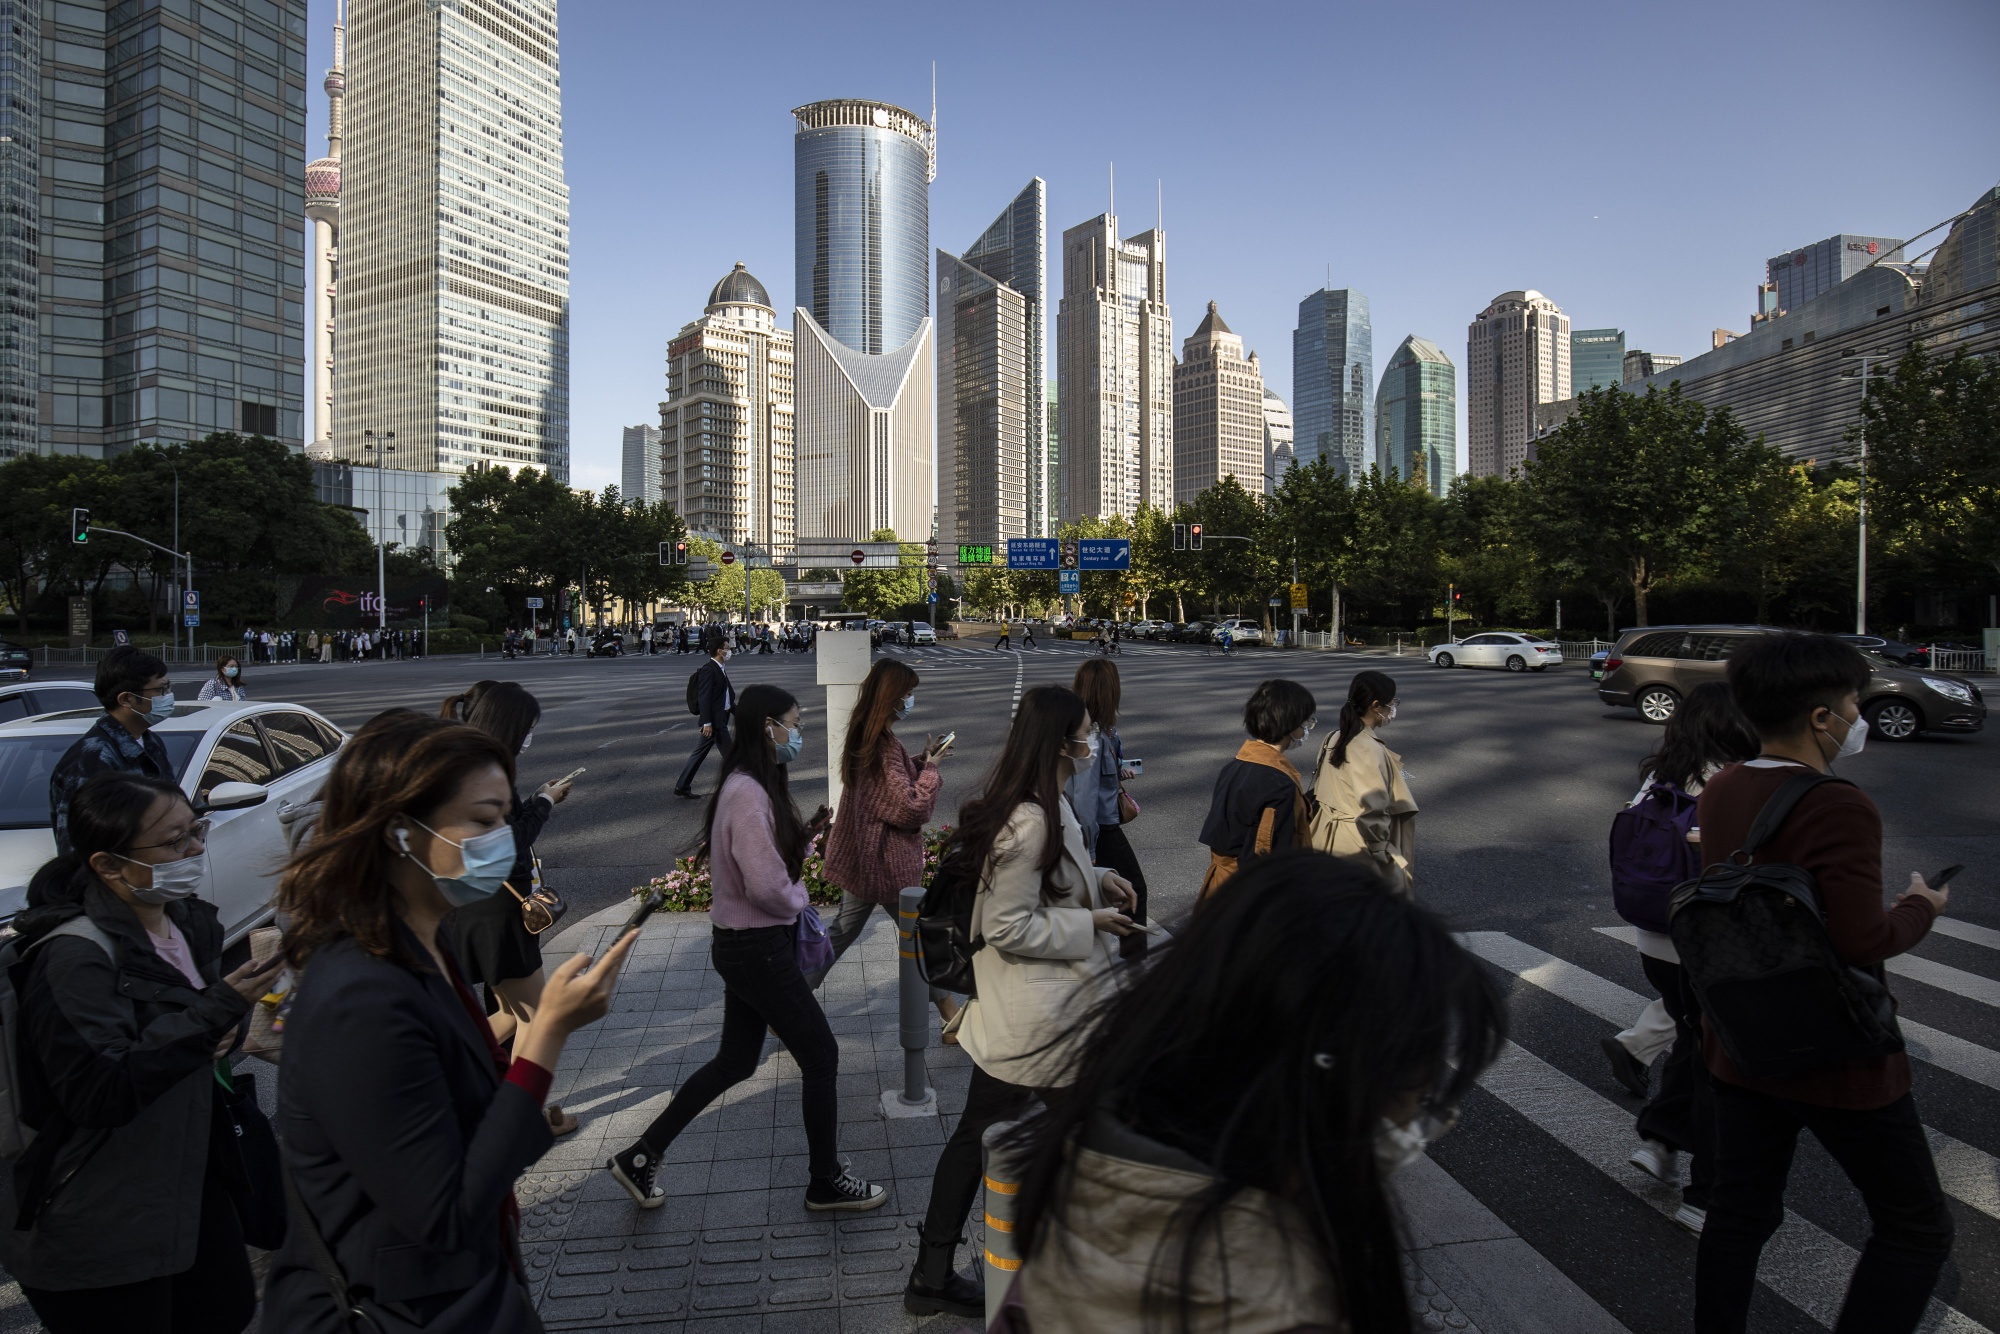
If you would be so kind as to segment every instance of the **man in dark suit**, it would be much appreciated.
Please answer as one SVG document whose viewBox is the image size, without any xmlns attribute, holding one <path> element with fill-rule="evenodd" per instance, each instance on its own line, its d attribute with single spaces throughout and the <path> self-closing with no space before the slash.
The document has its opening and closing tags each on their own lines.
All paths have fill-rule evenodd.
<svg viewBox="0 0 2000 1334">
<path fill-rule="evenodd" d="M 710 658 L 696 672 L 696 687 L 701 736 L 679 776 L 674 791 L 675 796 L 688 799 L 696 797 L 691 785 L 712 748 L 720 746 L 726 749 L 730 744 L 729 719 L 734 703 L 733 689 L 727 676 L 725 664 L 730 652 L 722 628 L 710 625 L 702 631 L 702 646 Z"/>
</svg>

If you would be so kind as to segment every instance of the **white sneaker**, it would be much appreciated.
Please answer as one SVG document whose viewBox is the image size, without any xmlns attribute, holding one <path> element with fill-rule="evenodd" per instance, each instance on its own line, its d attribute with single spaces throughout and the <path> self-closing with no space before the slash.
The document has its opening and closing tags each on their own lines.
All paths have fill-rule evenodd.
<svg viewBox="0 0 2000 1334">
<path fill-rule="evenodd" d="M 1673 1215 L 1673 1221 L 1697 1236 L 1701 1234 L 1705 1225 L 1706 1212 L 1703 1208 L 1682 1204 Z"/>
<path fill-rule="evenodd" d="M 1678 1154 L 1675 1149 L 1657 1140 L 1642 1138 L 1641 1143 L 1627 1159 L 1630 1163 L 1663 1183 L 1674 1184 L 1676 1175 L 1675 1168 Z"/>
</svg>

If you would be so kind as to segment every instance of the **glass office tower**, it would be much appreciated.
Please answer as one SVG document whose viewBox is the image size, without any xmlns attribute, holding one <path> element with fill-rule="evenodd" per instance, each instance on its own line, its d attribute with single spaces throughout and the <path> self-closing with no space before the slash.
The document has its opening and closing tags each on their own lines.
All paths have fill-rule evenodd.
<svg viewBox="0 0 2000 1334">
<path fill-rule="evenodd" d="M 1573 394 L 1581 394 L 1593 389 L 1617 386 L 1623 383 L 1623 365 L 1625 354 L 1625 331 L 1617 329 L 1586 329 L 1572 331 L 1570 337 Z"/>
<path fill-rule="evenodd" d="M 1039 176 L 1030 181 L 962 258 L 964 263 L 1020 294 L 1025 304 L 1026 368 L 1028 404 L 1025 409 L 1025 535 L 1029 536 L 1053 535 L 1060 486 L 1046 442 L 1045 414 L 1037 406 L 1045 399 L 1047 261 L 1045 240 L 1046 184 Z M 941 361 L 947 347 L 941 330 L 938 353 Z"/>
<path fill-rule="evenodd" d="M 1435 342 L 1412 335 L 1402 341 L 1385 368 L 1376 402 L 1377 462 L 1382 471 L 1423 486 L 1433 494 L 1442 497 L 1458 472 L 1456 426 L 1456 368 Z"/>
<path fill-rule="evenodd" d="M 39 234 L 40 43 L 38 39 L 41 0 L 0 0 L 0 461 L 35 451 L 38 377 L 37 337 Z"/>
<path fill-rule="evenodd" d="M 1326 289 L 1311 294 L 1300 303 L 1298 326 L 1294 334 L 1294 413 L 1296 459 L 1303 465 L 1322 457 L 1342 473 L 1351 477 L 1365 471 L 1374 456 L 1372 334 L 1367 296 L 1350 289 Z"/>
</svg>

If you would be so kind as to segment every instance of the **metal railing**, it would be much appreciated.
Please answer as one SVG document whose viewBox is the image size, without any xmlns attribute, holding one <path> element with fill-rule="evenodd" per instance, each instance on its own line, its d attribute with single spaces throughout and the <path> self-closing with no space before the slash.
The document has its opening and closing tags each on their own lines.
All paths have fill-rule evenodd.
<svg viewBox="0 0 2000 1334">
<path fill-rule="evenodd" d="M 1992 674 L 1994 667 L 1982 650 L 1964 650 L 1948 649 L 1933 645 L 1928 647 L 1928 665 L 1935 670 L 1965 674 Z"/>
<path fill-rule="evenodd" d="M 1616 641 L 1601 641 L 1593 639 L 1586 641 L 1556 641 L 1565 661 L 1587 660 L 1598 652 L 1607 652 L 1614 647 Z"/>
<path fill-rule="evenodd" d="M 143 646 L 170 666 L 211 665 L 220 655 L 233 654 L 241 656 L 243 651 L 240 645 L 220 645 L 202 644 L 191 650 L 185 647 L 158 645 Z M 30 650 L 38 664 L 45 666 L 66 665 L 90 665 L 99 661 L 112 649 L 93 646 L 75 648 L 40 646 Z"/>
</svg>

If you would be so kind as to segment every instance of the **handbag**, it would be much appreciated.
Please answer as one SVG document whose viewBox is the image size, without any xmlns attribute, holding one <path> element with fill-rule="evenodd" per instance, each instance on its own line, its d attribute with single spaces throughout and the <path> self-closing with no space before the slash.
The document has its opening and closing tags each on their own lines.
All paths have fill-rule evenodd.
<svg viewBox="0 0 2000 1334">
<path fill-rule="evenodd" d="M 288 1163 L 281 1158 L 279 1164 L 285 1197 L 290 1208 L 290 1217 L 298 1226 L 305 1241 L 312 1265 L 325 1283 L 339 1311 L 344 1329 L 368 1331 L 372 1334 L 386 1334 L 384 1326 L 353 1294 L 337 1262 L 306 1207 Z"/>
<path fill-rule="evenodd" d="M 827 931 L 815 908 L 809 903 L 801 912 L 797 920 L 796 959 L 800 972 L 808 978 L 819 977 L 835 963 L 835 952 Z"/>
<path fill-rule="evenodd" d="M 1117 804 L 1120 826 L 1127 825 L 1136 821 L 1142 810 L 1134 797 L 1121 785 L 1118 791 Z"/>
<path fill-rule="evenodd" d="M 507 890 L 519 901 L 524 927 L 530 935 L 539 935 L 552 929 L 567 912 L 567 903 L 542 880 L 540 857 L 531 854 L 531 892 L 524 895 L 509 882 L 503 882 Z"/>
<path fill-rule="evenodd" d="M 235 1206 L 246 1242 L 262 1250 L 275 1250 L 286 1236 L 286 1204 L 283 1191 L 280 1151 L 273 1129 L 258 1105 L 255 1094 L 255 1076 L 248 1071 L 225 1073 L 227 1067 L 218 1061 L 216 1098 L 222 1122 L 229 1132 L 234 1151 L 221 1150 L 217 1167 Z"/>
</svg>

